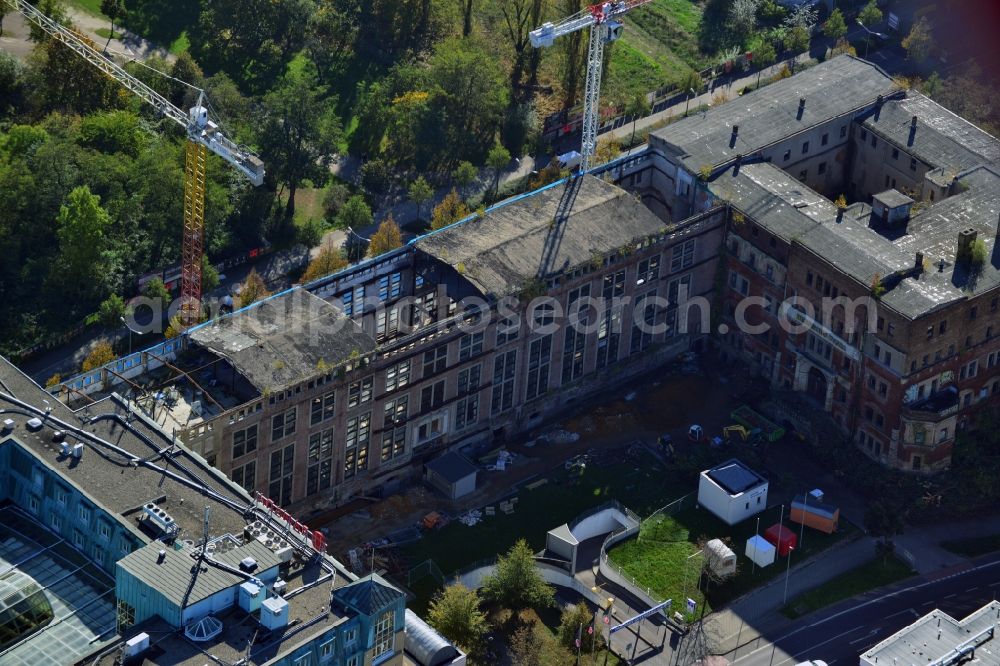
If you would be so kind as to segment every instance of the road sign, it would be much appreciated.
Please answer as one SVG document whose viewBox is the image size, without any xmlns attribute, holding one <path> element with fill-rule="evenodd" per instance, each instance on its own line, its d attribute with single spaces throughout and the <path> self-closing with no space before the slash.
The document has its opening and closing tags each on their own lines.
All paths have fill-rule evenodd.
<svg viewBox="0 0 1000 666">
<path fill-rule="evenodd" d="M 640 621 L 664 609 L 668 610 L 673 601 L 668 599 L 668 600 L 657 605 L 609 629 L 609 633 L 612 634 L 616 632 Z"/>
<path fill-rule="evenodd" d="M 688 613 L 692 614 L 695 612 L 697 605 L 696 601 L 690 598 L 688 598 L 686 602 L 687 609 Z"/>
<path fill-rule="evenodd" d="M 899 18 L 896 14 L 889 12 L 887 21 L 890 29 L 897 30 L 899 27 Z"/>
</svg>

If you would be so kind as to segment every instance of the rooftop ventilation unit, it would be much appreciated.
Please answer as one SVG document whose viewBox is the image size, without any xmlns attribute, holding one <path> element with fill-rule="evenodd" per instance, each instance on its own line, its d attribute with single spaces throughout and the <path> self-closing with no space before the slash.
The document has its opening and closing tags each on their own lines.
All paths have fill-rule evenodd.
<svg viewBox="0 0 1000 666">
<path fill-rule="evenodd" d="M 148 521 L 152 523 L 161 533 L 172 533 L 176 531 L 177 527 L 173 518 L 164 510 L 160 508 L 154 503 L 151 502 L 144 505 L 143 509 Z"/>
<path fill-rule="evenodd" d="M 243 571 L 249 573 L 253 572 L 258 567 L 257 563 L 255 559 L 251 557 L 246 557 L 239 562 L 239 568 Z"/>
<path fill-rule="evenodd" d="M 15 427 L 15 423 L 13 419 L 8 418 L 3 421 L 2 430 L 5 433 L 13 431 L 14 427 Z"/>
<path fill-rule="evenodd" d="M 261 625 L 270 630 L 279 630 L 284 628 L 288 625 L 289 610 L 289 606 L 288 602 L 280 597 L 273 597 L 263 600 L 260 611 L 260 621 Z"/>
<path fill-rule="evenodd" d="M 124 652 L 123 656 L 127 659 L 137 656 L 149 648 L 150 637 L 147 633 L 142 632 L 127 640 L 125 644 Z"/>
<path fill-rule="evenodd" d="M 32 418 L 27 421 L 27 429 L 32 432 L 35 432 L 41 429 L 43 426 L 41 419 L 37 418 Z"/>
<path fill-rule="evenodd" d="M 275 594 L 279 596 L 283 596 L 287 588 L 287 582 L 279 578 L 275 580 L 273 584 L 272 589 Z"/>
<path fill-rule="evenodd" d="M 71 452 L 71 444 L 66 441 L 61 441 L 61 454 L 64 456 L 69 456 Z"/>
<path fill-rule="evenodd" d="M 266 589 L 252 582 L 248 581 L 241 584 L 239 588 L 239 607 L 247 613 L 251 613 L 259 610 L 266 595 Z"/>
<path fill-rule="evenodd" d="M 84 447 L 83 443 L 78 442 L 73 446 L 72 453 L 73 457 L 78 459 L 82 458 Z"/>
</svg>

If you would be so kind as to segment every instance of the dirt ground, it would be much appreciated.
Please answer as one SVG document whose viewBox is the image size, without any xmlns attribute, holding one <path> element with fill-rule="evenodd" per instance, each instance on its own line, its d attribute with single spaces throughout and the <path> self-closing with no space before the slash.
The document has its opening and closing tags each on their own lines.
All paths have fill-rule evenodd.
<svg viewBox="0 0 1000 666">
<path fill-rule="evenodd" d="M 436 510 L 455 517 L 469 510 L 497 502 L 523 481 L 545 473 L 577 454 L 593 449 L 614 448 L 639 440 L 653 444 L 662 433 L 670 433 L 676 441 L 685 441 L 688 425 L 701 424 L 709 436 L 718 435 L 723 427 L 730 424 L 729 412 L 740 404 L 731 382 L 713 379 L 704 374 L 683 375 L 675 371 L 664 370 L 646 376 L 622 389 L 600 395 L 578 406 L 562 418 L 553 421 L 521 438 L 509 442 L 506 448 L 516 455 L 513 465 L 505 472 L 482 471 L 479 477 L 479 489 L 455 502 L 420 484 L 377 502 L 358 501 L 349 506 L 311 520 L 312 526 L 327 528 L 331 553 L 347 562 L 346 552 L 401 529 L 414 526 L 428 513 Z M 554 430 L 563 430 L 580 434 L 577 442 L 532 444 L 538 436 Z"/>
</svg>

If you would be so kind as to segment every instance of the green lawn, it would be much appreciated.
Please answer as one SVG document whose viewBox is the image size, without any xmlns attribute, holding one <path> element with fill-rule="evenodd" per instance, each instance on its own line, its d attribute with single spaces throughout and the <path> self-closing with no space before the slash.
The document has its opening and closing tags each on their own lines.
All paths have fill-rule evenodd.
<svg viewBox="0 0 1000 666">
<path fill-rule="evenodd" d="M 432 558 L 445 576 L 479 560 L 490 558 L 508 550 L 518 538 L 526 538 L 533 549 L 544 548 L 546 531 L 574 518 L 588 509 L 612 499 L 616 499 L 640 515 L 648 514 L 671 499 L 694 489 L 693 480 L 678 478 L 650 457 L 635 463 L 621 463 L 603 466 L 590 464 L 581 476 L 559 469 L 546 475 L 548 483 L 533 490 L 522 489 L 517 493 L 518 501 L 514 514 L 488 517 L 472 528 L 455 522 L 401 549 L 403 555 L 413 564 Z"/>
<path fill-rule="evenodd" d="M 1000 534 L 995 535 L 958 540 L 945 541 L 941 543 L 942 547 L 952 552 L 969 557 L 974 557 L 994 552 L 1000 550 Z"/>
<path fill-rule="evenodd" d="M 766 581 L 785 572 L 786 559 L 779 558 L 769 567 L 756 567 L 743 555 L 746 540 L 755 534 L 757 520 L 752 518 L 730 527 L 703 508 L 691 508 L 680 511 L 657 527 L 660 532 L 671 531 L 675 536 L 659 540 L 640 536 L 638 540 L 624 542 L 611 550 L 609 556 L 641 585 L 651 588 L 654 596 L 682 601 L 685 595 L 700 603 L 707 596 L 708 609 L 719 606 L 757 587 Z M 739 564 L 736 575 L 722 584 L 708 583 L 708 595 L 693 589 L 691 568 L 697 570 L 698 557 L 687 562 L 687 557 L 697 550 L 697 544 L 714 538 L 723 538 L 737 555 Z M 792 553 L 792 565 L 825 549 L 857 530 L 846 523 L 841 523 L 840 530 L 832 536 L 806 528 L 802 547 Z M 780 515 L 780 507 L 773 507 L 760 514 L 760 534 L 773 524 L 777 523 Z M 799 526 L 788 521 L 786 509 L 785 524 L 799 533 Z"/>
<path fill-rule="evenodd" d="M 73 7 L 75 7 L 93 15 L 100 17 L 105 17 L 101 11 L 101 0 L 69 0 L 68 4 Z"/>
<path fill-rule="evenodd" d="M 910 567 L 895 557 L 884 558 L 876 558 L 835 578 L 823 585 L 803 594 L 784 607 L 781 612 L 788 617 L 794 619 L 813 611 L 877 588 L 908 578 L 915 574 Z"/>
</svg>

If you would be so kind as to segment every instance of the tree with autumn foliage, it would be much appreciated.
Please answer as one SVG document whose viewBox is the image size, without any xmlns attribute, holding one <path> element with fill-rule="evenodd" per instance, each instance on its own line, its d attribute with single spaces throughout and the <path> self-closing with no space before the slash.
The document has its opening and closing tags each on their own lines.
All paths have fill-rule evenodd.
<svg viewBox="0 0 1000 666">
<path fill-rule="evenodd" d="M 100 339 L 94 345 L 82 364 L 82 370 L 86 372 L 105 365 L 113 361 L 116 357 L 109 339 Z"/>
<path fill-rule="evenodd" d="M 254 268 L 241 285 L 238 297 L 239 307 L 242 308 L 269 296 L 270 292 L 267 288 L 263 279 Z"/>
<path fill-rule="evenodd" d="M 453 188 L 435 208 L 433 209 L 431 227 L 436 230 L 446 227 L 464 218 L 469 215 L 471 211 L 458 195 L 457 190 Z"/>
<path fill-rule="evenodd" d="M 368 257 L 375 257 L 403 246 L 401 231 L 390 213 L 383 221 L 376 232 L 370 237 L 368 251 Z"/>
<path fill-rule="evenodd" d="M 310 263 L 303 274 L 300 280 L 301 283 L 307 283 L 334 273 L 348 266 L 348 261 L 342 249 L 329 243 L 323 246 L 318 254 Z"/>
</svg>

